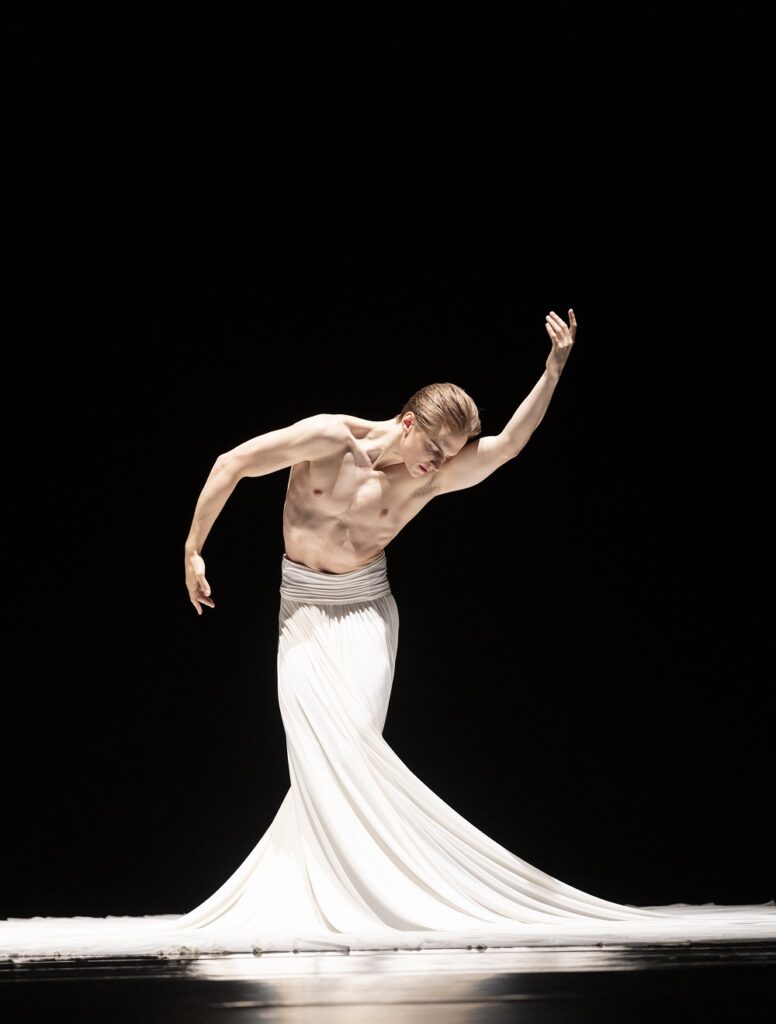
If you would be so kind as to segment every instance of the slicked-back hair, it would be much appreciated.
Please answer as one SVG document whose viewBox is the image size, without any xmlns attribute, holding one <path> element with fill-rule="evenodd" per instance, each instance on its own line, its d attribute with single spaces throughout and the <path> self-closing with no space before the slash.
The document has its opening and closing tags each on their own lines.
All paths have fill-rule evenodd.
<svg viewBox="0 0 776 1024">
<path fill-rule="evenodd" d="M 481 425 L 478 408 L 468 393 L 458 386 L 449 382 L 428 384 L 414 393 L 405 404 L 402 410 L 395 418 L 398 423 L 408 411 L 413 412 L 418 428 L 427 433 L 435 434 L 442 430 L 446 430 L 453 434 L 466 434 L 469 439 L 475 437 L 481 433 Z"/>
</svg>

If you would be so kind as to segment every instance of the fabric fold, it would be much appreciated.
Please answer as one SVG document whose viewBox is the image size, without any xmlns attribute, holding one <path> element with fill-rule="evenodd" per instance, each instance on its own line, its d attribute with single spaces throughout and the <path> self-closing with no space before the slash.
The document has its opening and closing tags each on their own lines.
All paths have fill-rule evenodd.
<svg viewBox="0 0 776 1024">
<path fill-rule="evenodd" d="M 639 907 L 606 901 L 554 878 L 494 841 L 440 798 L 405 765 L 382 736 L 396 665 L 399 620 L 384 553 L 366 565 L 345 574 L 326 574 L 282 556 L 278 624 L 277 693 L 286 739 L 290 787 L 271 823 L 243 863 L 208 899 L 185 914 L 136 917 L 11 919 L 0 922 L 0 958 L 63 956 L 177 955 L 183 948 L 195 954 L 254 951 L 419 948 L 511 947 L 533 945 L 776 938 L 776 904 L 732 906 L 674 904 L 662 907 Z"/>
</svg>

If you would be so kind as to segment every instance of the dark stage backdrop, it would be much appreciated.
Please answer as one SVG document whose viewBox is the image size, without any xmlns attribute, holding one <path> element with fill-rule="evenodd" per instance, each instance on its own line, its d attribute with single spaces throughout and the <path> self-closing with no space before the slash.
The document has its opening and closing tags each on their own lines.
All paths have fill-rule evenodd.
<svg viewBox="0 0 776 1024">
<path fill-rule="evenodd" d="M 6 813 L 0 916 L 182 913 L 209 896 L 246 857 L 270 823 L 290 783 L 276 690 L 277 613 L 286 471 L 239 483 L 202 550 L 217 607 L 197 617 L 184 588 L 183 546 L 198 494 L 217 455 L 251 437 L 322 410 L 385 420 L 423 383 L 453 380 L 480 404 L 484 434 L 498 433 L 541 374 L 549 347 L 543 317 L 576 309 L 578 340 L 545 419 L 522 453 L 477 487 L 435 499 L 386 550 L 400 617 L 399 657 L 384 737 L 414 772 L 465 817 L 524 859 L 589 892 L 629 904 L 765 902 L 776 897 L 770 804 L 774 767 L 769 603 L 773 512 L 766 495 L 770 441 L 770 284 L 764 269 L 760 205 L 764 193 L 751 110 L 759 94 L 756 27 L 742 24 L 699 43 L 690 26 L 647 24 L 640 40 L 592 60 L 566 25 L 505 39 L 498 26 L 455 15 L 432 25 L 277 25 L 116 23 L 99 10 L 20 29 L 16 107 L 19 233 L 11 285 L 11 352 L 6 368 L 7 596 L 3 742 Z"/>
</svg>

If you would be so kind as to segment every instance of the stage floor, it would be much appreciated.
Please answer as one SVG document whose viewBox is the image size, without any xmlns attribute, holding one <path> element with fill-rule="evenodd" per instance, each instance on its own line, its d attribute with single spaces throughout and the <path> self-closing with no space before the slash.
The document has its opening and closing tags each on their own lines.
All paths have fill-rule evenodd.
<svg viewBox="0 0 776 1024">
<path fill-rule="evenodd" d="M 283 1024 L 415 1024 L 489 1024 L 513 1020 L 526 1024 L 630 1024 L 634 1022 L 734 1022 L 744 1024 L 776 1020 L 776 940 L 739 942 L 549 948 L 516 950 L 470 950 L 233 955 L 169 959 L 145 958 L 19 961 L 0 963 L 0 1018 L 3 1022 L 56 1021 L 149 1024 L 171 1021 L 204 1024 L 226 1021 Z"/>
</svg>

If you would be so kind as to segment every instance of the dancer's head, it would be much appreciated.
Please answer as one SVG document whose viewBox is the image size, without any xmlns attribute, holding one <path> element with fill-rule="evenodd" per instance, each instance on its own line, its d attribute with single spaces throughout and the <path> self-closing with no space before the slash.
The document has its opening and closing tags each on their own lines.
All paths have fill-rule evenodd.
<svg viewBox="0 0 776 1024">
<path fill-rule="evenodd" d="M 461 388 L 454 384 L 447 382 L 430 384 L 420 389 L 411 396 L 395 419 L 403 428 L 402 447 L 404 460 L 413 475 L 424 475 L 424 470 L 435 470 L 464 447 L 468 440 L 480 434 L 481 426 L 478 409 L 471 397 Z"/>
</svg>

